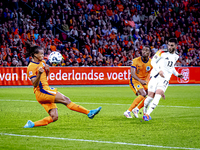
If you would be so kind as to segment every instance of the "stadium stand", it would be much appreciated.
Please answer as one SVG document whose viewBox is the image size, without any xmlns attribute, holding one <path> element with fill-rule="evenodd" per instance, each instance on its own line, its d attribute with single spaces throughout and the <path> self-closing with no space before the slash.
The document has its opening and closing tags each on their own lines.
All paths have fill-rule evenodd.
<svg viewBox="0 0 200 150">
<path fill-rule="evenodd" d="M 94 1 L 80 0 L 11 0 L 9 1 L 0 1 L 0 8 L 0 66 L 27 66 L 32 58 L 25 58 L 26 50 L 24 46 L 25 41 L 29 40 L 32 44 L 36 44 L 45 48 L 45 58 L 48 64 L 48 55 L 53 51 L 59 51 L 63 56 L 63 60 L 59 66 L 130 66 L 133 58 L 140 56 L 140 52 L 144 45 L 149 45 L 152 49 L 152 56 L 159 49 L 166 48 L 168 39 L 172 37 L 177 38 L 179 43 L 177 49 L 180 57 L 175 66 L 200 66 L 200 0 L 138 0 L 98 0 Z"/>
</svg>

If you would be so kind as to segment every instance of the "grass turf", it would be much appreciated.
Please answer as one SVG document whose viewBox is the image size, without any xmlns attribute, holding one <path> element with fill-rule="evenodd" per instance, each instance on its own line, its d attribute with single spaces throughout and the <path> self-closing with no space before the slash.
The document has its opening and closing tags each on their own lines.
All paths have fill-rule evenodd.
<svg viewBox="0 0 200 150">
<path fill-rule="evenodd" d="M 152 120 L 148 122 L 144 122 L 142 119 L 142 114 L 139 114 L 139 118 L 128 119 L 123 116 L 124 111 L 128 109 L 134 98 L 136 97 L 129 87 L 74 87 L 58 88 L 58 91 L 69 97 L 72 101 L 85 107 L 85 108 L 92 109 L 102 106 L 101 112 L 91 120 L 85 115 L 70 110 L 65 106 L 61 104 L 58 104 L 58 110 L 59 120 L 46 126 L 27 129 L 22 128 L 28 120 L 36 121 L 42 119 L 48 115 L 43 108 L 35 99 L 32 88 L 0 88 L 0 149 L 84 149 L 166 149 L 180 149 L 193 148 L 200 149 L 200 129 L 200 118 L 199 114 L 200 110 L 199 96 L 200 86 L 171 86 L 167 88 L 166 96 L 166 100 L 161 100 L 157 108 L 151 113 Z M 4 135 L 6 134 L 13 134 L 15 135 Z M 175 107 L 177 106 L 184 106 L 182 107 Z"/>
</svg>

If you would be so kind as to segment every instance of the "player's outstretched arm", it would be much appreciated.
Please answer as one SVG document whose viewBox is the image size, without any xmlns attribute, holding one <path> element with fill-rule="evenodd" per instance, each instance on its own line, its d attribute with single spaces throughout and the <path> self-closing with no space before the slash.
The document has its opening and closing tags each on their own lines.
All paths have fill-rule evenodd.
<svg viewBox="0 0 200 150">
<path fill-rule="evenodd" d="M 178 77 L 181 78 L 185 77 L 184 76 L 183 74 L 179 74 L 176 70 L 174 66 L 173 70 L 173 74 Z"/>
<path fill-rule="evenodd" d="M 174 66 L 173 70 L 173 74 L 178 77 L 181 78 L 185 77 L 184 76 L 183 74 L 179 74 L 176 70 Z"/>
</svg>

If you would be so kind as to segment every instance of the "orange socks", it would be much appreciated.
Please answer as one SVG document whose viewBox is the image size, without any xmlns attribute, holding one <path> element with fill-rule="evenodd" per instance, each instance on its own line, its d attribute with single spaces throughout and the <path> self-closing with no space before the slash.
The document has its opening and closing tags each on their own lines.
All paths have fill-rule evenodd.
<svg viewBox="0 0 200 150">
<path fill-rule="evenodd" d="M 72 102 L 66 106 L 71 110 L 86 114 L 90 113 L 89 112 L 89 110 L 88 110 L 83 107 Z M 49 116 L 41 120 L 34 122 L 35 126 L 34 127 L 40 126 L 44 126 L 49 124 L 50 123 L 54 121 L 52 120 L 51 116 Z"/>
<path fill-rule="evenodd" d="M 90 113 L 89 112 L 89 110 L 88 110 L 83 107 L 72 102 L 66 106 L 71 110 L 86 114 Z M 35 126 L 34 127 L 40 126 L 44 126 L 49 124 L 50 123 L 54 121 L 52 120 L 51 116 L 49 116 L 41 120 L 34 122 Z"/>
<path fill-rule="evenodd" d="M 88 114 L 89 112 L 90 111 L 85 108 L 72 102 L 66 106 L 71 110 L 76 111 L 81 113 Z"/>
<path fill-rule="evenodd" d="M 133 102 L 131 105 L 128 110 L 131 111 L 133 110 L 131 109 L 133 109 L 145 98 L 143 96 L 139 95 Z"/>
<path fill-rule="evenodd" d="M 49 124 L 50 123 L 54 121 L 52 120 L 51 116 L 49 116 L 41 120 L 34 122 L 35 126 L 34 127 L 40 126 L 44 126 Z"/>
<path fill-rule="evenodd" d="M 146 98 L 145 97 L 139 105 L 138 104 L 138 109 L 142 109 L 140 108 L 144 107 L 144 102 Z"/>
</svg>

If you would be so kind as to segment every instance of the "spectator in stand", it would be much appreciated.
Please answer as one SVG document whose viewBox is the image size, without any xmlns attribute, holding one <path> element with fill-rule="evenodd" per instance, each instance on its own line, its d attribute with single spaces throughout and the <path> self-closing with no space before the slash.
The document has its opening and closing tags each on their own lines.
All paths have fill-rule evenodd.
<svg viewBox="0 0 200 150">
<path fill-rule="evenodd" d="M 24 44 L 25 40 L 31 40 L 31 42 L 41 46 L 42 44 L 45 48 L 45 55 L 52 51 L 51 48 L 54 40 L 53 49 L 56 50 L 61 51 L 64 59 L 62 64 L 77 66 L 77 65 L 82 66 L 85 62 L 85 65 L 95 65 L 99 66 L 103 65 L 115 65 L 117 60 L 117 65 L 129 65 L 131 60 L 140 55 L 140 51 L 144 44 L 148 44 L 153 49 L 153 53 L 162 48 L 166 48 L 166 43 L 170 37 L 175 37 L 179 40 L 178 51 L 182 57 L 182 58 L 177 64 L 194 66 L 199 64 L 200 32 L 200 20 L 197 15 L 200 11 L 198 3 L 194 0 L 191 4 L 190 1 L 171 1 L 167 3 L 162 0 L 157 0 L 153 3 L 145 1 L 145 0 L 133 1 L 133 3 L 128 3 L 125 1 L 88 1 L 90 2 L 84 1 L 79 2 L 64 0 L 54 1 L 46 0 L 44 3 L 39 1 L 28 1 L 28 5 L 30 6 L 41 15 L 40 23 L 36 16 L 26 14 L 22 5 L 18 4 L 18 9 L 13 9 L 12 5 L 6 5 L 6 3 L 11 4 L 13 2 L 0 2 L 0 30 L 0 45 L 3 49 L 7 44 L 11 52 L 3 51 L 2 56 L 7 61 L 7 57 L 16 51 L 17 55 L 21 57 L 21 49 L 25 53 Z M 73 43 L 77 43 L 73 40 L 78 40 L 77 50 L 73 50 L 74 46 L 73 45 L 66 45 L 69 47 L 64 47 L 62 45 L 69 41 Z M 70 63 L 67 57 L 72 58 L 69 54 L 71 49 L 75 53 L 76 61 Z M 68 33 L 68 35 L 59 33 L 62 38 L 56 36 L 58 30 L 54 30 L 54 26 Z M 13 64 L 22 65 L 27 63 L 20 58 L 16 64 L 16 60 L 12 60 Z M 189 63 L 188 60 L 191 56 L 193 61 Z M 80 52 L 82 52 L 85 58 L 81 57 Z M 87 61 L 90 55 L 92 58 Z M 62 52 L 63 47 L 66 51 Z M 1 61 L 1 65 L 5 64 Z M 85 54 L 85 47 L 87 51 Z M 48 31 L 44 28 L 47 27 Z M 6 7 L 3 7 L 5 3 Z M 98 54 L 99 51 L 101 55 Z"/>
<path fill-rule="evenodd" d="M 87 8 L 89 9 L 89 12 L 93 7 L 92 0 L 90 0 L 88 6 L 87 4 Z"/>
<path fill-rule="evenodd" d="M 55 19 L 53 15 L 51 15 L 47 21 L 47 28 L 51 30 L 53 30 L 53 28 L 56 24 L 56 23 Z"/>
</svg>

